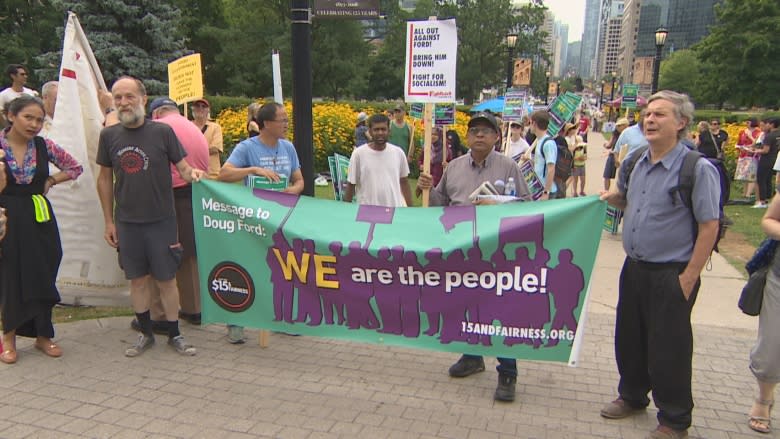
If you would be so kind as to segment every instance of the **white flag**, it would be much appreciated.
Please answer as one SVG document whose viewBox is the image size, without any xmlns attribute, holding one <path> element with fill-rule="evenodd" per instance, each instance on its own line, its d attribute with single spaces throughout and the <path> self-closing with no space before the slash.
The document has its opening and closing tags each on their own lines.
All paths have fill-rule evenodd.
<svg viewBox="0 0 780 439">
<path fill-rule="evenodd" d="M 88 41 L 75 13 L 69 12 L 64 38 L 58 90 L 54 119 L 48 137 L 69 152 L 84 167 L 84 172 L 77 180 L 58 185 L 51 190 L 48 195 L 57 217 L 63 250 L 63 258 L 58 277 L 58 285 L 62 287 L 118 287 L 127 284 L 118 265 L 116 250 L 108 246 L 103 237 L 104 229 L 103 215 L 96 188 L 96 180 L 99 168 L 95 161 L 97 152 L 99 134 L 105 119 L 98 101 L 97 89 L 106 89 L 105 83 Z"/>
</svg>

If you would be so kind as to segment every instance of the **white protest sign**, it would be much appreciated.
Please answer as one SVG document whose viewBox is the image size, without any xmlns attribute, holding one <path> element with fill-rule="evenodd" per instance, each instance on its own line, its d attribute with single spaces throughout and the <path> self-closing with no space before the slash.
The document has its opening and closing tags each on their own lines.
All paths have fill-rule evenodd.
<svg viewBox="0 0 780 439">
<path fill-rule="evenodd" d="M 405 73 L 405 102 L 442 103 L 450 103 L 456 101 L 457 28 L 455 19 L 443 20 L 415 21 L 407 22 L 407 29 Z"/>
</svg>

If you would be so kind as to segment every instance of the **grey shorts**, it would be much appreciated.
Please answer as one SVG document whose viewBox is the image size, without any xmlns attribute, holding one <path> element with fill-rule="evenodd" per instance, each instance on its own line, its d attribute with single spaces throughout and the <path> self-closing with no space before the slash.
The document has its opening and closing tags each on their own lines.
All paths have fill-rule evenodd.
<svg viewBox="0 0 780 439">
<path fill-rule="evenodd" d="M 576 167 L 572 167 L 572 171 L 571 176 L 576 177 L 585 176 L 585 166 L 579 167 L 574 166 Z"/>
<path fill-rule="evenodd" d="M 117 221 L 116 226 L 119 243 L 119 259 L 120 267 L 124 270 L 126 279 L 136 279 L 150 274 L 155 280 L 164 281 L 174 279 L 182 258 L 182 245 L 178 242 L 176 217 L 172 217 L 155 223 L 130 223 Z"/>
</svg>

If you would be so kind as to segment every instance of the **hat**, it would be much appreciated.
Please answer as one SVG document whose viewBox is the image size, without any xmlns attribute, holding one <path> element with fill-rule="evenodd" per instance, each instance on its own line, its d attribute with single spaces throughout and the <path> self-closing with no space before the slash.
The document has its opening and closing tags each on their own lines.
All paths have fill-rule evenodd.
<svg viewBox="0 0 780 439">
<path fill-rule="evenodd" d="M 486 112 L 480 112 L 471 117 L 468 123 L 468 128 L 471 128 L 476 122 L 481 120 L 489 123 L 494 130 L 498 133 L 499 131 L 498 124 L 494 115 Z"/>
<path fill-rule="evenodd" d="M 156 110 L 164 106 L 168 106 L 177 107 L 176 102 L 166 97 L 159 97 L 154 99 L 150 105 L 149 108 L 150 113 L 152 113 Z"/>
<path fill-rule="evenodd" d="M 394 111 L 406 111 L 405 105 L 402 103 L 400 104 L 399 104 L 394 107 Z"/>
<path fill-rule="evenodd" d="M 366 113 L 364 112 L 360 112 L 357 117 L 358 122 L 362 122 L 366 120 L 368 117 Z"/>
<path fill-rule="evenodd" d="M 624 117 L 617 120 L 615 125 L 618 126 L 625 126 L 629 125 L 629 123 L 628 119 Z"/>
<path fill-rule="evenodd" d="M 573 123 L 566 123 L 562 131 L 564 133 L 568 132 L 571 129 L 577 127 L 577 125 Z"/>
<path fill-rule="evenodd" d="M 201 99 L 195 100 L 193 103 L 193 105 L 197 104 L 201 104 L 207 106 L 205 107 L 210 107 L 210 105 L 208 101 L 206 99 L 202 98 Z"/>
</svg>

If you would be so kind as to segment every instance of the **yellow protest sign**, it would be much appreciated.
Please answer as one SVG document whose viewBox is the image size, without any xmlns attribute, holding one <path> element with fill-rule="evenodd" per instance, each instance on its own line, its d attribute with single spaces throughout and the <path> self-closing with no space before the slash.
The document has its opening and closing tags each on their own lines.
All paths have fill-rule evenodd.
<svg viewBox="0 0 780 439">
<path fill-rule="evenodd" d="M 169 97 L 180 105 L 203 97 L 203 84 L 200 54 L 195 53 L 178 59 L 168 64 Z"/>
</svg>

